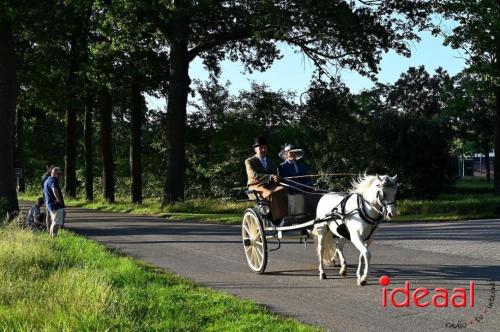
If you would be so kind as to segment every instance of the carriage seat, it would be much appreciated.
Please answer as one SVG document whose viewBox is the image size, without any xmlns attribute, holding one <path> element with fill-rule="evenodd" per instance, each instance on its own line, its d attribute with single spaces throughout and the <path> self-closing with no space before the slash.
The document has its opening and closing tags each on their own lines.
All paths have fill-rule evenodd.
<svg viewBox="0 0 500 332">
<path fill-rule="evenodd" d="M 296 224 L 308 221 L 314 218 L 316 213 L 316 208 L 320 197 L 316 195 L 316 196 L 300 193 L 290 194 L 289 192 L 288 197 L 288 215 L 284 221 L 284 225 L 289 225 Z"/>
<path fill-rule="evenodd" d="M 288 215 L 292 217 L 298 216 L 297 217 L 307 214 L 306 205 L 306 201 L 304 195 L 300 193 L 294 194 L 290 194 L 289 192 L 288 197 Z"/>
</svg>

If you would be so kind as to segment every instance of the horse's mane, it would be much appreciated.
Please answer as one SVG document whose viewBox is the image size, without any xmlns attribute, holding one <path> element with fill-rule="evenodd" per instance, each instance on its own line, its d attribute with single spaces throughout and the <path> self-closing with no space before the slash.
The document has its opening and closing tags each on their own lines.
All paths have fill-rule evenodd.
<svg viewBox="0 0 500 332">
<path fill-rule="evenodd" d="M 362 194 L 366 192 L 377 178 L 378 177 L 371 175 L 367 175 L 366 173 L 362 175 L 361 174 L 356 178 L 358 179 L 354 179 L 350 182 L 353 187 L 353 188 L 348 191 L 351 193 L 358 194 Z"/>
</svg>

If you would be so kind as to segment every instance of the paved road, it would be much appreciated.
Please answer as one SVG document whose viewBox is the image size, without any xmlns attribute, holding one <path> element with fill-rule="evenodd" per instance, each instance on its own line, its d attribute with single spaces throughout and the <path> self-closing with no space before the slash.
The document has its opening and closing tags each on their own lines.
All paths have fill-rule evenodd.
<svg viewBox="0 0 500 332">
<path fill-rule="evenodd" d="M 306 249 L 297 242 L 285 242 L 280 251 L 270 253 L 266 275 L 256 275 L 248 270 L 240 238 L 240 227 L 190 222 L 167 222 L 162 218 L 133 216 L 128 214 L 99 212 L 76 208 L 69 209 L 67 226 L 74 231 L 138 258 L 182 275 L 212 288 L 256 301 L 276 312 L 285 314 L 332 331 L 454 331 L 458 328 L 448 328 L 449 324 L 463 325 L 475 318 L 480 321 L 469 325 L 469 329 L 476 331 L 500 331 L 500 300 L 498 292 L 500 282 L 500 220 L 443 223 L 382 224 L 372 246 L 372 267 L 370 284 L 364 287 L 356 287 L 355 273 L 357 254 L 351 244 L 345 245 L 349 264 L 348 277 L 342 280 L 337 274 L 337 268 L 327 270 L 328 280 L 318 281 L 317 265 L 313 245 Z M 382 288 L 376 280 L 382 275 L 388 275 L 392 279 L 388 289 L 403 287 L 405 281 L 410 281 L 412 290 L 418 287 L 429 287 L 432 293 L 435 287 L 443 287 L 450 291 L 456 287 L 468 287 L 470 279 L 475 281 L 475 306 L 463 308 L 418 308 L 412 304 L 406 308 L 382 307 Z M 491 309 L 486 308 L 493 295 L 495 300 Z"/>
</svg>

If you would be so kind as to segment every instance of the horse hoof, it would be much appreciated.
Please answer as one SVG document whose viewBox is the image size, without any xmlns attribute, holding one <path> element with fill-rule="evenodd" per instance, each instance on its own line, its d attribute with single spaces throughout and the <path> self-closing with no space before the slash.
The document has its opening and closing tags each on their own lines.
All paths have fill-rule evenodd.
<svg viewBox="0 0 500 332">
<path fill-rule="evenodd" d="M 321 273 L 319 277 L 320 280 L 325 280 L 326 278 L 326 274 L 325 273 Z"/>
<path fill-rule="evenodd" d="M 342 277 L 346 277 L 347 276 L 347 272 L 345 269 L 344 271 L 342 271 L 338 274 Z"/>
<path fill-rule="evenodd" d="M 367 285 L 367 281 L 366 280 L 362 280 L 359 284 L 361 286 L 363 286 Z"/>
</svg>

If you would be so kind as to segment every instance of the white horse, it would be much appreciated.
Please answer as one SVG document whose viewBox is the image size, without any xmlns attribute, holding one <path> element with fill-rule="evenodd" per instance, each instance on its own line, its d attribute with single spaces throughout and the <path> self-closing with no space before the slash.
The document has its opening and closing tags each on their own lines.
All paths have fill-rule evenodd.
<svg viewBox="0 0 500 332">
<path fill-rule="evenodd" d="M 391 177 L 386 175 L 380 176 L 369 176 L 365 174 L 352 181 L 353 187 L 348 194 L 328 193 L 321 198 L 318 204 L 316 218 L 323 219 L 327 221 L 316 224 L 313 231 L 317 245 L 317 251 L 319 258 L 319 279 L 325 279 L 324 264 L 333 264 L 335 256 L 339 256 L 341 266 L 339 274 L 345 278 L 347 272 L 345 260 L 342 250 L 346 240 L 350 240 L 360 253 L 357 272 L 357 284 L 363 286 L 367 284 L 370 258 L 369 246 L 373 238 L 373 234 L 382 218 L 391 219 L 396 215 L 397 176 Z M 332 233 L 339 238 L 335 247 Z M 365 265 L 363 274 L 360 273 L 363 260 Z"/>
</svg>

